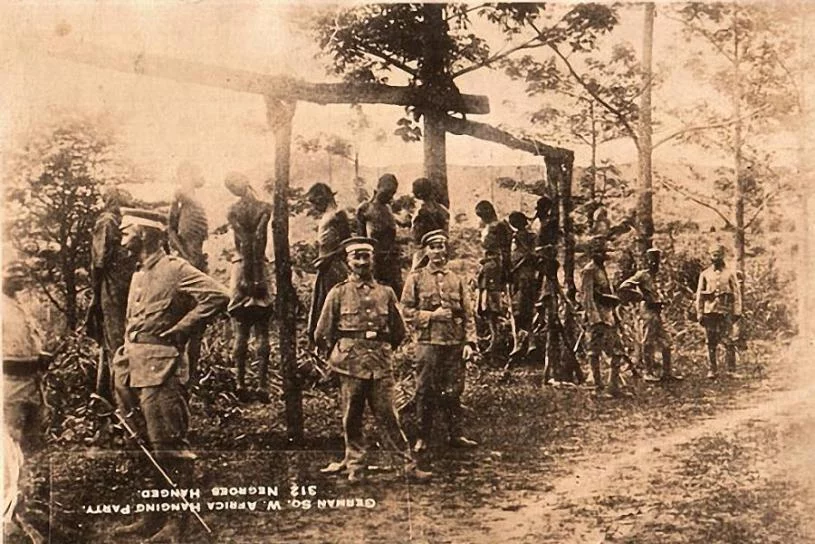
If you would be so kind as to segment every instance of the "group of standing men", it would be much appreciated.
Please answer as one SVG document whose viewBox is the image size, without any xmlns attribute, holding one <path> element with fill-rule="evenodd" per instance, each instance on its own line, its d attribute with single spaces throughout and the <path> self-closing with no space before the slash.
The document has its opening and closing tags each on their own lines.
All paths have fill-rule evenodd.
<svg viewBox="0 0 815 544">
<path fill-rule="evenodd" d="M 446 418 L 448 443 L 455 448 L 478 445 L 462 433 L 461 410 L 465 362 L 476 348 L 475 312 L 490 328 L 488 352 L 494 350 L 507 298 L 516 339 L 525 340 L 534 335 L 533 322 L 541 312 L 557 315 L 558 271 L 555 246 L 558 227 L 551 200 L 543 196 L 537 203 L 538 235 L 529 232 L 529 218 L 517 211 L 500 221 L 492 203 L 481 201 L 475 210 L 483 225 L 477 304 L 473 312 L 464 279 L 448 268 L 449 211 L 439 201 L 431 181 L 422 177 L 413 182 L 413 194 L 421 203 L 409 223 L 398 222 L 390 207 L 399 183 L 391 173 L 381 177 L 374 195 L 357 209 L 357 236 L 352 235 L 352 222 L 337 205 L 330 187 L 318 182 L 307 193 L 312 215 L 319 218 L 317 270 L 307 331 L 310 343 L 326 354 L 330 368 L 339 375 L 345 457 L 322 470 L 328 473 L 346 472 L 351 482 L 364 477 L 363 413 L 368 403 L 383 428 L 387 445 L 404 456 L 406 477 L 426 481 L 432 474 L 417 467 L 430 442 L 434 417 L 439 411 Z M 184 164 L 178 171 L 180 186 L 168 215 L 122 206 L 119 192 L 108 193 L 94 231 L 92 253 L 94 300 L 95 334 L 111 364 L 111 377 L 99 379 L 99 390 L 114 397 L 120 410 L 146 435 L 153 453 L 179 488 L 193 485 L 193 455 L 186 437 L 189 419 L 186 384 L 196 369 L 204 327 L 217 314 L 226 310 L 233 319 L 235 334 L 232 354 L 240 390 L 244 389 L 248 339 L 253 327 L 257 336 L 261 392 L 266 390 L 273 288 L 265 254 L 271 205 L 257 198 L 244 174 L 228 174 L 224 186 L 238 198 L 228 212 L 236 249 L 229 290 L 208 276 L 203 244 L 208 231 L 206 215 L 194 192 L 204 181 L 198 170 Z M 597 236 L 587 246 L 591 260 L 582 271 L 580 301 L 584 310 L 589 360 L 596 390 L 603 395 L 619 396 L 622 347 L 615 308 L 619 301 L 605 272 L 606 239 Z M 720 245 L 711 252 L 711 266 L 700 275 L 696 301 L 697 317 L 706 330 L 711 377 L 718 375 L 716 345 L 725 344 L 727 371 L 736 368 L 732 328 L 741 313 L 741 286 L 726 264 Z M 656 285 L 661 253 L 653 248 L 646 253 L 647 266 L 621 284 L 620 291 L 637 294 L 642 305 L 644 358 L 650 371 L 655 349 L 662 351 L 662 380 L 679 379 L 672 373 L 670 343 L 661 315 L 665 301 Z M 419 433 L 412 447 L 406 438 L 394 406 L 393 352 L 407 337 L 408 324 L 415 333 L 418 370 L 416 404 Z M 25 319 L 4 318 L 4 374 L 31 376 L 47 360 Z M 179 541 L 184 530 L 184 518 L 157 512 L 146 515 L 117 533 L 152 535 L 152 541 Z M 409 226 L 415 247 L 410 271 L 403 283 L 396 226 Z M 28 428 L 36 413 L 18 402 L 6 389 L 6 414 L 17 417 L 11 431 Z M 4 288 L 7 298 L 19 291 L 19 268 L 6 266 Z M 600 368 L 601 353 L 611 356 L 610 384 L 606 393 Z M 17 307 L 13 300 L 5 306 L 8 312 Z"/>
</svg>

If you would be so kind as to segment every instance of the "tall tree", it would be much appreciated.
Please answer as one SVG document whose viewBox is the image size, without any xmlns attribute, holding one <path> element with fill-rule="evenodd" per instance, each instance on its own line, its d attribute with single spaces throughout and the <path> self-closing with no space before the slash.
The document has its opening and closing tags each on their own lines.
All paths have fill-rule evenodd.
<svg viewBox="0 0 815 544">
<path fill-rule="evenodd" d="M 639 183 L 637 213 L 638 248 L 641 255 L 652 246 L 654 230 L 653 210 L 652 155 L 653 150 L 652 137 L 653 130 L 651 105 L 653 73 L 652 68 L 653 42 L 655 7 L 653 2 L 646 2 L 644 6 L 643 49 L 641 66 L 642 78 L 641 86 L 642 90 L 639 108 Z"/>
<path fill-rule="evenodd" d="M 718 124 L 713 130 L 686 133 L 686 137 L 707 147 L 719 149 L 731 158 L 732 165 L 728 170 L 728 179 L 720 179 L 718 188 L 730 190 L 733 213 L 728 221 L 734 232 L 734 244 L 738 269 L 744 271 L 746 231 L 783 187 L 767 188 L 767 180 L 778 180 L 769 164 L 773 157 L 768 157 L 760 139 L 768 132 L 777 129 L 780 121 L 794 111 L 800 111 L 800 97 L 788 60 L 796 50 L 796 34 L 783 13 L 784 7 L 760 4 L 734 4 L 692 3 L 679 8 L 672 17 L 681 22 L 688 43 L 703 43 L 705 47 L 696 51 L 692 60 L 696 72 L 730 103 L 727 111 L 716 111 L 709 102 L 703 108 L 711 124 Z M 747 213 L 748 207 L 753 209 L 752 218 Z"/>
<path fill-rule="evenodd" d="M 599 36 L 612 28 L 618 22 L 614 8 L 606 5 L 584 4 L 552 9 L 543 4 L 432 4 L 374 4 L 329 10 L 315 19 L 314 31 L 322 48 L 332 61 L 330 71 L 349 81 L 364 82 L 385 82 L 392 75 L 397 74 L 417 90 L 412 105 L 407 108 L 407 116 L 400 121 L 398 133 L 407 139 L 424 138 L 425 174 L 437 183 L 442 201 L 448 202 L 445 156 L 445 116 L 463 111 L 461 95 L 455 79 L 477 70 L 492 67 L 521 51 L 555 44 L 571 50 L 591 50 Z M 490 44 L 482 30 L 490 26 L 499 28 L 502 38 L 500 45 Z M 420 118 L 423 122 L 423 133 L 412 126 Z"/>
<path fill-rule="evenodd" d="M 73 115 L 62 116 L 36 128 L 22 140 L 23 144 L 12 153 L 4 184 L 6 208 L 5 222 L 8 238 L 18 251 L 29 271 L 27 278 L 64 316 L 68 328 L 76 329 L 81 311 L 77 297 L 89 284 L 90 249 L 93 226 L 100 207 L 100 187 L 133 180 L 134 169 L 119 154 L 119 148 L 108 120 L 100 116 Z"/>
</svg>

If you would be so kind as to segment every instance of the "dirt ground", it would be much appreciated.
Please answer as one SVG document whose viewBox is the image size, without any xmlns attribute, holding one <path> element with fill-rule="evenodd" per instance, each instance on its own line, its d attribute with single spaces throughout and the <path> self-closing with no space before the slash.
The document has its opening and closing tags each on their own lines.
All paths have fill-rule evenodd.
<svg viewBox="0 0 815 544">
<path fill-rule="evenodd" d="M 198 448 L 197 478 L 203 517 L 212 529 L 211 542 L 269 543 L 274 542 L 701 542 L 815 542 L 815 372 L 811 364 L 812 345 L 798 340 L 789 345 L 755 346 L 744 364 L 745 380 L 706 381 L 699 358 L 679 360 L 689 378 L 678 385 L 660 386 L 628 380 L 635 398 L 596 402 L 588 389 L 543 387 L 540 368 L 517 368 L 507 382 L 496 369 L 472 368 L 466 395 L 468 435 L 481 443 L 473 450 L 448 450 L 439 436 L 424 462 L 435 472 L 432 484 L 408 484 L 398 473 L 399 458 L 387 452 L 371 452 L 369 481 L 355 486 L 338 477 L 321 475 L 318 469 L 341 455 L 340 424 L 335 400 L 329 395 L 311 394 L 305 401 L 308 443 L 296 450 L 286 447 L 278 403 L 247 405 L 226 422 L 204 417 L 193 402 L 193 442 Z M 135 515 L 101 511 L 101 507 L 151 502 L 141 496 L 149 471 L 137 453 L 97 447 L 51 449 L 33 461 L 49 467 L 45 494 L 50 505 L 50 520 L 38 520 L 48 528 L 51 543 L 114 542 L 110 529 L 133 520 Z M 279 496 L 230 496 L 228 502 L 212 495 L 214 487 L 278 486 Z M 204 531 L 193 526 L 189 542 L 207 541 Z M 20 534 L 6 534 L 7 542 L 24 542 Z"/>
</svg>

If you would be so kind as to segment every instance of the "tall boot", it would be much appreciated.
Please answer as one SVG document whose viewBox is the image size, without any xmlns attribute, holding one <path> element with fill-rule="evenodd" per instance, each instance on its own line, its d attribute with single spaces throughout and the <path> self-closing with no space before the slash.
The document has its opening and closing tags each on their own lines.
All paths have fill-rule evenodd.
<svg viewBox="0 0 815 544">
<path fill-rule="evenodd" d="M 124 537 L 145 537 L 150 536 L 159 530 L 162 520 L 162 514 L 157 512 L 146 512 L 137 516 L 133 522 L 114 528 L 111 532 L 111 536 L 119 538 Z M 156 487 L 155 479 L 149 478 L 145 481 L 144 488 L 147 489 Z"/>
<path fill-rule="evenodd" d="M 162 514 L 162 521 L 160 529 L 146 542 L 155 543 L 179 543 L 185 541 L 185 535 L 190 514 L 186 512 L 180 513 L 172 513 Z M 173 480 L 179 490 L 184 489 L 191 489 L 193 482 L 194 467 L 192 459 L 182 458 L 176 458 L 165 461 L 164 466 L 170 476 Z"/>
</svg>

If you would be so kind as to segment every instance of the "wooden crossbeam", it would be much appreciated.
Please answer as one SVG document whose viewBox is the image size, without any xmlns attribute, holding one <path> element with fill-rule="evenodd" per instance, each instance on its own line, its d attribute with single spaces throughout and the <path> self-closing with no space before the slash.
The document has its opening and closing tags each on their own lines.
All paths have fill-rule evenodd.
<svg viewBox="0 0 815 544">
<path fill-rule="evenodd" d="M 467 135 L 479 139 L 492 142 L 547 158 L 554 159 L 573 160 L 574 155 L 572 150 L 552 146 L 531 138 L 521 138 L 514 135 L 509 132 L 487 124 L 448 115 L 443 120 L 445 129 L 452 134 Z"/>
<path fill-rule="evenodd" d="M 313 83 L 286 76 L 277 76 L 158 55 L 141 54 L 101 47 L 97 45 L 66 40 L 57 46 L 49 48 L 46 53 L 52 57 L 121 72 L 162 78 L 243 92 L 258 94 L 283 100 L 299 100 L 323 104 L 384 104 L 405 106 L 417 104 L 417 89 L 412 87 L 394 86 L 379 84 Z M 467 114 L 485 114 L 490 112 L 489 100 L 487 96 L 463 94 L 464 109 Z"/>
</svg>

